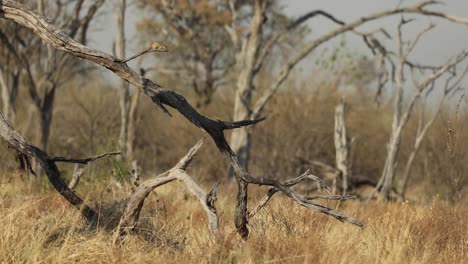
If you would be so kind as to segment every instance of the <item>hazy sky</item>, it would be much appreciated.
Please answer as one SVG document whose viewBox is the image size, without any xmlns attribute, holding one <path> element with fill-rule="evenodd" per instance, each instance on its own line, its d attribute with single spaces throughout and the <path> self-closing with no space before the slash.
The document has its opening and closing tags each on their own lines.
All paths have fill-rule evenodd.
<svg viewBox="0 0 468 264">
<path fill-rule="evenodd" d="M 407 29 L 406 36 L 410 37 L 418 32 L 432 21 L 437 24 L 437 28 L 423 39 L 413 55 L 413 59 L 423 63 L 438 65 L 443 63 L 451 56 L 464 49 L 468 49 L 468 26 L 454 24 L 435 18 L 425 18 L 419 15 L 419 21 Z M 286 12 L 292 16 L 297 17 L 310 10 L 321 9 L 329 12 L 338 18 L 346 22 L 352 21 L 373 12 L 395 7 L 401 1 L 393 0 L 281 0 Z M 100 29 L 89 36 L 93 39 L 89 45 L 107 52 L 111 51 L 112 44 L 115 38 L 115 19 L 112 15 L 108 14 L 99 18 Z M 130 44 L 127 49 L 127 54 L 132 54 L 137 51 L 136 40 L 135 24 L 142 16 L 131 6 L 127 15 L 126 34 Z M 438 5 L 431 9 L 441 11 L 454 15 L 468 18 L 468 0 L 445 0 L 443 5 Z M 312 39 L 337 27 L 333 23 L 323 18 L 314 18 L 307 23 L 313 31 L 308 38 Z M 382 26 L 393 33 L 400 18 L 398 15 L 390 18 L 367 24 L 360 29 L 374 29 Z M 351 34 L 347 34 L 348 47 L 370 55 L 369 51 L 365 48 L 361 39 Z M 403 1 L 405 7 L 421 1 Z M 306 59 L 302 65 L 306 65 L 311 61 Z"/>
</svg>

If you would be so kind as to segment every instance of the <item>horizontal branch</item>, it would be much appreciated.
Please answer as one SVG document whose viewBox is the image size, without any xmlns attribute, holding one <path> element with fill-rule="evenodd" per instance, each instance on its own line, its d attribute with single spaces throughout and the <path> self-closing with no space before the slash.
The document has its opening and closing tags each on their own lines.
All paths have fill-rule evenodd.
<svg viewBox="0 0 468 264">
<path fill-rule="evenodd" d="M 119 155 L 122 153 L 119 151 L 115 151 L 117 152 L 111 152 L 105 153 L 88 158 L 81 159 L 65 157 L 52 157 L 48 158 L 52 161 L 57 162 L 59 162 L 76 163 L 81 164 L 88 164 L 88 163 L 104 157 L 109 156 Z"/>
</svg>

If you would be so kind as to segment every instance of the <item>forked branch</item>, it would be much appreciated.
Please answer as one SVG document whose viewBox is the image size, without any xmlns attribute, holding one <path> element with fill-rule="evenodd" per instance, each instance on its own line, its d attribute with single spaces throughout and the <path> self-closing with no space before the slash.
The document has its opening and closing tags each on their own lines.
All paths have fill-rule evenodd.
<svg viewBox="0 0 468 264">
<path fill-rule="evenodd" d="M 130 196 L 119 225 L 119 231 L 121 235 L 125 235 L 134 232 L 136 229 L 140 213 L 146 198 L 155 188 L 176 180 L 182 181 L 187 189 L 197 197 L 205 211 L 208 219 L 208 226 L 213 235 L 218 230 L 219 220 L 214 204 L 216 200 L 218 185 L 216 183 L 208 193 L 203 190 L 185 171 L 202 145 L 204 140 L 200 140 L 195 146 L 191 148 L 187 154 L 171 169 L 159 175 L 140 184 Z"/>
</svg>

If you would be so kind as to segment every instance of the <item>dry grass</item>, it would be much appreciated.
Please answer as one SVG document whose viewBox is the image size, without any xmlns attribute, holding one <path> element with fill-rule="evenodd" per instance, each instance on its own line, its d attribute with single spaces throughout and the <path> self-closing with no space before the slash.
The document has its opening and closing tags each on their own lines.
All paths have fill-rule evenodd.
<svg viewBox="0 0 468 264">
<path fill-rule="evenodd" d="M 218 243 L 211 241 L 206 226 L 206 217 L 194 198 L 174 184 L 159 189 L 148 198 L 141 220 L 141 232 L 122 243 L 114 244 L 115 233 L 103 228 L 96 230 L 85 230 L 80 214 L 53 191 L 40 191 L 19 182 L 0 185 L 0 261 L 8 263 L 152 263 L 156 262 L 209 263 L 442 263 L 468 263 L 468 208 L 462 204 L 454 207 L 437 200 L 426 206 L 421 205 L 372 202 L 368 204 L 362 202 L 336 203 L 327 204 L 363 220 L 367 226 L 362 230 L 351 225 L 342 223 L 298 206 L 283 197 L 275 197 L 273 203 L 255 217 L 250 223 L 251 235 L 248 241 L 243 241 L 233 234 L 232 213 L 234 193 L 230 186 L 222 186 L 218 203 L 222 224 L 223 240 Z M 91 198 L 99 205 L 112 201 L 123 193 L 104 192 L 96 187 Z M 256 200 L 260 195 L 257 188 L 252 199 Z"/>
</svg>

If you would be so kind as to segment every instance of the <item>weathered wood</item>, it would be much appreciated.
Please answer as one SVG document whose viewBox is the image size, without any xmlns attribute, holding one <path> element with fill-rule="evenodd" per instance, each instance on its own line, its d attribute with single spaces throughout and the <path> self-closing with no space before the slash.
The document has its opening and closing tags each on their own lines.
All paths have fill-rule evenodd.
<svg viewBox="0 0 468 264">
<path fill-rule="evenodd" d="M 182 182 L 190 192 L 194 194 L 199 200 L 207 215 L 209 229 L 214 235 L 217 231 L 219 226 L 219 221 L 214 203 L 216 201 L 217 187 L 217 183 L 207 194 L 185 171 L 202 145 L 204 140 L 200 140 L 195 146 L 191 148 L 187 154 L 171 169 L 151 179 L 145 181 L 140 184 L 129 197 L 126 207 L 119 224 L 119 233 L 122 235 L 130 234 L 136 230 L 137 225 L 141 210 L 145 200 L 149 193 L 158 187 L 173 181 L 178 180 Z"/>
<path fill-rule="evenodd" d="M 345 108 L 345 104 L 343 100 L 335 107 L 335 124 L 334 135 L 335 151 L 336 167 L 340 172 L 341 179 L 342 185 L 342 190 L 343 194 L 346 194 L 348 187 L 348 178 L 351 173 L 350 172 L 349 159 L 350 145 L 347 138 L 346 128 L 344 114 Z M 336 184 L 334 188 L 336 191 Z"/>
<path fill-rule="evenodd" d="M 254 71 L 258 59 L 262 37 L 264 19 L 268 1 L 264 0 L 255 0 L 253 6 L 253 12 L 250 24 L 248 37 L 245 44 L 240 46 L 236 58 L 236 64 L 238 68 L 239 74 L 237 79 L 236 88 L 234 99 L 234 110 L 233 115 L 234 120 L 241 119 L 248 119 L 251 111 L 251 104 L 253 89 L 253 82 L 258 72 Z M 248 170 L 248 162 L 250 158 L 251 138 L 251 133 L 247 127 L 236 129 L 232 132 L 231 137 L 230 144 L 237 157 L 242 168 Z"/>
<path fill-rule="evenodd" d="M 435 112 L 430 119 L 426 122 L 424 121 L 425 103 L 421 103 L 421 109 L 419 117 L 419 123 L 414 142 L 413 148 L 409 157 L 406 163 L 405 169 L 403 175 L 398 183 L 398 197 L 399 201 L 404 201 L 405 197 L 406 190 L 415 158 L 429 129 L 430 129 L 442 109 L 443 104 L 445 103 L 448 96 L 456 92 L 459 88 L 460 83 L 463 81 L 468 72 L 468 66 L 466 66 L 463 72 L 457 77 L 453 83 L 450 81 L 454 80 L 455 76 L 454 76 L 446 81 L 445 86 L 442 97 L 440 101 L 436 106 L 432 108 Z M 425 98 L 421 98 L 422 102 L 424 102 Z M 426 97 L 430 94 L 426 93 Z"/>
<path fill-rule="evenodd" d="M 77 162 L 74 166 L 74 168 L 71 181 L 69 182 L 68 186 L 71 190 L 75 189 L 78 184 L 79 184 L 81 177 L 82 176 L 84 172 L 84 168 L 80 167 L 80 166 Z"/>
<path fill-rule="evenodd" d="M 92 157 L 86 158 L 81 158 L 59 157 L 49 157 L 50 160 L 56 162 L 79 163 L 77 164 L 88 164 L 88 163 L 104 157 L 111 156 L 120 155 L 121 153 L 120 151 L 116 151 L 114 152 L 109 152 L 97 155 Z"/>
<path fill-rule="evenodd" d="M 427 10 L 427 7 L 437 4 L 437 1 L 428 0 L 406 7 L 399 7 L 367 15 L 349 23 L 343 25 L 332 31 L 327 33 L 308 43 L 289 59 L 287 63 L 281 69 L 278 76 L 273 83 L 255 103 L 250 118 L 255 118 L 261 115 L 264 108 L 281 86 L 287 79 L 292 69 L 303 59 L 321 45 L 334 38 L 346 32 L 353 31 L 360 26 L 368 22 L 373 21 L 390 16 L 404 13 L 426 15 L 441 18 L 459 24 L 468 25 L 468 19 L 448 15 L 443 13 Z"/>
</svg>

